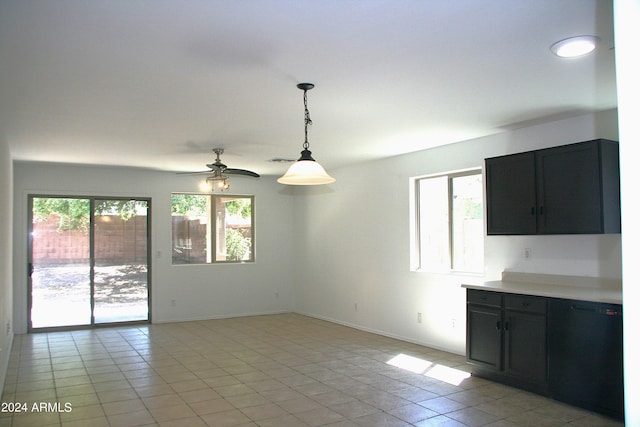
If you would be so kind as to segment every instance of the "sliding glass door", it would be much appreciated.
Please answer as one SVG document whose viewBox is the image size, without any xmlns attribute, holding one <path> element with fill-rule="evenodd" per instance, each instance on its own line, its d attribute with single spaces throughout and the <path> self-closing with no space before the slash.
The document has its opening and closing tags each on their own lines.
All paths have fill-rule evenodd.
<svg viewBox="0 0 640 427">
<path fill-rule="evenodd" d="M 149 321 L 149 282 L 148 267 L 149 239 L 148 221 L 149 201 L 144 199 L 111 199 L 92 197 L 75 198 L 30 196 L 29 283 L 29 330 L 92 325 L 123 322 Z"/>
<path fill-rule="evenodd" d="M 148 243 L 147 216 L 148 202 L 143 200 L 130 200 L 104 199 L 95 201 L 93 229 L 93 240 L 94 272 L 93 277 L 94 323 L 105 323 L 148 320 L 148 276 L 147 265 Z"/>
<path fill-rule="evenodd" d="M 54 198 L 34 198 L 31 201 L 30 290 L 30 325 L 34 328 L 42 328 L 77 325 L 91 325 L 91 281 L 90 236 L 89 232 L 90 220 L 90 199 Z"/>
</svg>

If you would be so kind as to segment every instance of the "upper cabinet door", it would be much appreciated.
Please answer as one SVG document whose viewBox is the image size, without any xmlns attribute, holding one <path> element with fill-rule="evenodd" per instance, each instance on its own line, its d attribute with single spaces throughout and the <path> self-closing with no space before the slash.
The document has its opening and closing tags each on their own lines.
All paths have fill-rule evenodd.
<svg viewBox="0 0 640 427">
<path fill-rule="evenodd" d="M 492 235 L 527 234 L 537 234 L 535 175 L 535 156 L 532 151 L 518 154 L 485 159 L 485 170 L 487 206 L 487 234 Z"/>
<path fill-rule="evenodd" d="M 538 232 L 544 234 L 587 234 L 603 232 L 602 227 L 602 206 L 601 193 L 599 151 L 597 142 L 589 142 L 582 144 L 575 144 L 547 149 L 538 151 L 536 155 L 538 199 Z"/>
<path fill-rule="evenodd" d="M 620 233 L 619 155 L 617 142 L 600 139 L 517 154 L 485 159 L 487 210 L 487 235 L 506 234 L 510 235 L 525 234 L 585 234 Z"/>
</svg>

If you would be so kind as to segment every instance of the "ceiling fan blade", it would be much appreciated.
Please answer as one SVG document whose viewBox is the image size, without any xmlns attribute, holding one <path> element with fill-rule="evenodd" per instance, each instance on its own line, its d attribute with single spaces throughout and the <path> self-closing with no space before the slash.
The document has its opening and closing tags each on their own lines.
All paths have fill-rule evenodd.
<svg viewBox="0 0 640 427">
<path fill-rule="evenodd" d="M 225 168 L 226 170 L 226 165 L 217 160 L 215 163 L 206 164 L 206 166 L 213 170 L 214 169 L 220 168 L 224 170 Z"/>
<path fill-rule="evenodd" d="M 220 157 L 224 150 L 220 148 L 216 148 L 213 150 L 216 154 L 216 158 L 214 162 L 206 165 L 210 170 L 206 171 L 194 172 L 182 172 L 178 174 L 202 174 L 206 173 L 215 177 L 222 177 L 225 175 L 231 175 L 231 174 L 248 176 L 257 178 L 261 176 L 253 171 L 242 169 L 228 168 L 225 164 L 221 162 Z"/>
<path fill-rule="evenodd" d="M 207 170 L 205 171 L 201 171 L 183 172 L 177 172 L 178 175 L 186 175 L 205 174 L 211 174 L 214 172 L 211 170 Z"/>
<path fill-rule="evenodd" d="M 226 168 L 223 172 L 225 174 L 232 174 L 249 176 L 254 177 L 260 177 L 260 175 L 252 171 L 241 169 L 230 168 Z"/>
</svg>

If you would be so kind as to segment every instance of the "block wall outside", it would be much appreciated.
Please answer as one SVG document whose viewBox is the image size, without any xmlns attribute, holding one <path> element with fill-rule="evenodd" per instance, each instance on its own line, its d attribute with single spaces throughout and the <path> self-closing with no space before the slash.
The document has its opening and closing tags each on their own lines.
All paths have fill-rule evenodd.
<svg viewBox="0 0 640 427">
<path fill-rule="evenodd" d="M 147 256 L 147 216 L 137 216 L 125 221 L 117 215 L 104 215 L 95 217 L 95 258 L 97 264 L 127 263 L 146 262 Z M 81 263 L 89 261 L 89 230 L 58 230 L 58 222 L 54 214 L 45 221 L 34 223 L 33 228 L 34 235 L 32 252 L 33 256 L 33 262 L 40 265 L 45 264 Z"/>
</svg>

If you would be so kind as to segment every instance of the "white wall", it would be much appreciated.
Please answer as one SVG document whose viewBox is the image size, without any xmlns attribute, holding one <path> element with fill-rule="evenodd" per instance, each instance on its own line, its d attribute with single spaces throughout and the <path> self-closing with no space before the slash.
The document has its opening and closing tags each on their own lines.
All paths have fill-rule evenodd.
<svg viewBox="0 0 640 427">
<path fill-rule="evenodd" d="M 72 196 L 85 195 L 116 197 L 138 197 L 151 198 L 152 223 L 151 232 L 152 244 L 151 273 L 152 322 L 180 321 L 292 311 L 293 307 L 293 253 L 292 244 L 293 198 L 292 193 L 276 183 L 274 176 L 255 179 L 244 177 L 232 177 L 230 194 L 254 194 L 256 214 L 256 262 L 244 264 L 172 266 L 171 261 L 171 233 L 170 192 L 196 192 L 202 176 L 178 175 L 172 173 L 131 169 L 14 162 L 15 201 L 14 206 L 14 226 L 16 231 L 13 243 L 14 257 L 14 315 L 16 332 L 25 333 L 27 325 L 27 279 L 25 274 L 27 259 L 27 202 L 29 194 L 51 195 L 55 194 Z M 172 299 L 176 301 L 175 308 L 171 304 Z"/>
<path fill-rule="evenodd" d="M 529 272 L 621 278 L 621 235 L 553 236 L 492 236 L 485 239 L 485 275 L 464 277 L 411 272 L 409 264 L 410 246 L 410 178 L 417 176 L 483 166 L 483 158 L 599 138 L 617 139 L 617 115 L 615 110 L 533 126 L 456 144 L 330 171 L 338 182 L 327 187 L 302 189 L 297 192 L 296 213 L 305 221 L 296 228 L 300 246 L 298 250 L 296 284 L 296 311 L 318 317 L 462 354 L 465 350 L 465 293 L 460 285 L 464 282 L 479 282 L 498 279 L 504 269 Z M 524 248 L 531 248 L 533 257 L 526 261 L 524 257 Z M 417 312 L 422 313 L 422 324 L 417 323 Z"/>
<path fill-rule="evenodd" d="M 0 387 L 3 387 L 13 339 L 12 316 L 13 316 L 12 295 L 12 217 L 13 195 L 13 169 L 8 144 L 0 131 L 0 200 L 2 200 L 0 211 Z"/>
<path fill-rule="evenodd" d="M 640 426 L 640 368 L 637 362 L 640 358 L 640 344 L 637 331 L 640 324 L 640 271 L 637 266 L 637 255 L 640 251 L 640 223 L 637 218 L 638 202 L 637 184 L 640 180 L 640 168 L 638 168 L 638 141 L 640 141 L 640 126 L 638 122 L 638 111 L 640 111 L 640 86 L 637 79 L 640 74 L 640 64 L 637 53 L 637 42 L 640 38 L 640 0 L 616 0 L 614 5 L 617 83 L 619 110 L 621 169 L 622 224 L 624 232 L 622 241 L 623 251 L 623 280 L 625 387 L 625 425 L 630 426 Z"/>
</svg>

